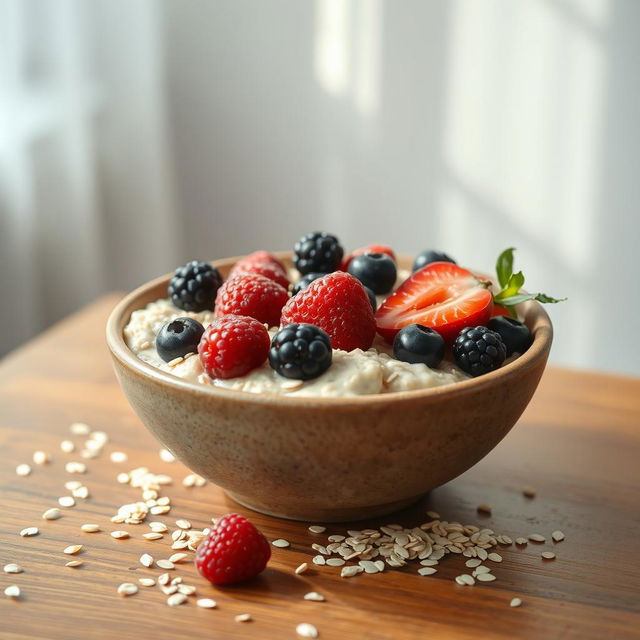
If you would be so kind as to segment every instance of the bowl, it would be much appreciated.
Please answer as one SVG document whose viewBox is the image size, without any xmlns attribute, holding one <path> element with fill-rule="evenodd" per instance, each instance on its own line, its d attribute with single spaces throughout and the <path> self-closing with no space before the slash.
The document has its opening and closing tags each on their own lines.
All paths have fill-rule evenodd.
<svg viewBox="0 0 640 640">
<path fill-rule="evenodd" d="M 349 521 L 384 515 L 409 505 L 432 489 L 455 478 L 487 455 L 513 427 L 532 397 L 543 372 L 552 341 L 552 324 L 540 303 L 530 301 L 519 305 L 519 313 L 533 334 L 533 343 L 525 354 L 489 374 L 442 387 L 394 393 L 335 398 L 311 398 L 255 394 L 191 383 L 155 368 L 137 358 L 124 341 L 123 330 L 132 312 L 166 295 L 170 274 L 147 283 L 126 296 L 114 309 L 107 322 L 107 338 L 117 377 L 133 409 L 156 438 L 189 468 L 223 488 L 235 501 L 256 511 L 283 518 L 319 522 Z M 213 261 L 224 277 L 238 258 Z M 399 267 L 410 269 L 411 258 L 399 257 Z M 290 267 L 291 253 L 281 253 L 277 255 Z"/>
</svg>

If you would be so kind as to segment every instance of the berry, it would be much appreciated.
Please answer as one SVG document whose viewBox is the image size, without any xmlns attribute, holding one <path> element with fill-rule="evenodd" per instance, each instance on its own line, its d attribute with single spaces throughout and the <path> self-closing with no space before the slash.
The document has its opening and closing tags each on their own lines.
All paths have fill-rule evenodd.
<svg viewBox="0 0 640 640">
<path fill-rule="evenodd" d="M 441 335 L 433 329 L 419 324 L 412 324 L 402 328 L 396 335 L 393 342 L 393 352 L 396 359 L 411 363 L 422 363 L 431 368 L 437 368 L 444 357 L 445 343 Z"/>
<path fill-rule="evenodd" d="M 229 279 L 241 275 L 260 275 L 276 282 L 285 289 L 288 290 L 290 283 L 285 272 L 274 262 L 242 262 L 235 265 L 230 272 L 228 277 Z"/>
<path fill-rule="evenodd" d="M 174 305 L 179 308 L 186 311 L 195 312 L 206 310 L 213 310 L 217 292 L 222 283 L 222 277 L 216 268 L 207 263 L 194 260 L 176 269 L 168 287 L 168 293 Z"/>
<path fill-rule="evenodd" d="M 433 250 L 426 250 L 417 255 L 413 264 L 412 271 L 414 272 L 434 262 L 446 262 L 454 264 L 457 264 L 455 260 L 450 257 L 445 253 Z"/>
<path fill-rule="evenodd" d="M 270 545 L 263 535 L 247 518 L 231 512 L 221 517 L 198 546 L 195 557 L 195 565 L 200 574 L 213 584 L 231 584 L 247 580 L 256 576 L 264 570 L 271 555 Z"/>
<path fill-rule="evenodd" d="M 252 253 L 239 260 L 235 265 L 246 265 L 254 263 L 267 263 L 272 264 L 286 274 L 286 267 L 282 261 L 272 254 L 264 250 L 260 250 Z"/>
<path fill-rule="evenodd" d="M 348 351 L 358 348 L 365 350 L 369 349 L 375 336 L 375 323 L 370 301 L 362 284 L 348 273 L 338 271 L 327 275 L 314 281 L 306 288 L 290 299 L 282 310 L 281 325 L 285 326 L 294 323 L 310 323 L 322 329 L 329 335 L 333 348 Z"/>
<path fill-rule="evenodd" d="M 301 277 L 293 286 L 291 292 L 291 296 L 295 295 L 307 287 L 310 283 L 319 278 L 323 277 L 327 273 L 315 272 L 311 272 Z"/>
<path fill-rule="evenodd" d="M 199 342 L 204 332 L 204 328 L 201 323 L 194 319 L 189 317 L 180 317 L 173 320 L 166 322 L 161 328 L 156 337 L 155 344 L 158 355 L 167 363 L 176 358 L 182 357 L 189 353 L 196 353 Z"/>
<path fill-rule="evenodd" d="M 247 316 L 231 315 L 226 315 L 215 320 L 205 331 L 198 346 L 199 357 L 205 371 L 210 377 L 226 379 L 242 376 L 263 364 L 267 359 L 270 343 L 268 332 L 262 323 L 255 319 Z"/>
<path fill-rule="evenodd" d="M 355 250 L 346 256 L 343 261 L 341 266 L 341 270 L 348 271 L 349 264 L 354 257 L 366 253 L 383 253 L 387 255 L 395 262 L 397 262 L 394 251 L 388 245 L 369 245 Z"/>
<path fill-rule="evenodd" d="M 439 262 L 427 266 L 414 273 L 383 301 L 375 316 L 378 333 L 391 343 L 399 330 L 408 325 L 416 323 L 433 328 L 440 333 L 446 342 L 451 342 L 464 327 L 477 325 L 486 323 L 490 317 L 493 304 L 492 295 L 485 285 L 469 271 L 451 263 Z"/>
<path fill-rule="evenodd" d="M 228 280 L 220 287 L 216 300 L 216 313 L 219 318 L 229 314 L 248 316 L 272 326 L 278 325 L 282 308 L 289 298 L 287 290 L 276 282 L 260 275 L 251 274 L 236 276 Z"/>
<path fill-rule="evenodd" d="M 475 377 L 485 374 L 500 367 L 506 358 L 506 348 L 499 334 L 483 326 L 465 327 L 455 340 L 453 346 L 453 354 L 457 365 L 465 372 Z"/>
<path fill-rule="evenodd" d="M 269 364 L 278 374 L 287 378 L 302 380 L 307 380 L 318 377 L 328 369 L 332 360 L 332 349 L 329 336 L 321 329 L 313 325 L 304 323 L 294 323 L 283 328 L 274 336 L 269 353 Z"/>
<path fill-rule="evenodd" d="M 312 232 L 301 237 L 296 243 L 294 247 L 294 265 L 302 275 L 313 272 L 320 272 L 329 273 L 334 271 L 340 266 L 343 256 L 344 251 L 338 240 L 335 236 L 322 232 Z"/>
<path fill-rule="evenodd" d="M 510 313 L 508 309 L 505 307 L 499 304 L 494 301 L 494 303 L 491 317 L 502 316 L 509 316 L 510 318 Z"/>
<path fill-rule="evenodd" d="M 364 285 L 365 292 L 366 292 L 369 298 L 372 307 L 372 311 L 375 313 L 377 309 L 377 301 L 376 296 L 372 290 L 368 287 Z"/>
<path fill-rule="evenodd" d="M 366 253 L 354 257 L 351 261 L 348 268 L 348 273 L 359 279 L 364 285 L 372 290 L 376 294 L 385 294 L 392 290 L 397 278 L 397 271 L 395 262 L 387 255 L 382 253 Z"/>
<path fill-rule="evenodd" d="M 505 316 L 496 316 L 489 320 L 487 327 L 500 335 L 505 346 L 507 357 L 515 353 L 522 354 L 528 349 L 532 342 L 532 337 L 528 327 L 516 319 Z"/>
</svg>

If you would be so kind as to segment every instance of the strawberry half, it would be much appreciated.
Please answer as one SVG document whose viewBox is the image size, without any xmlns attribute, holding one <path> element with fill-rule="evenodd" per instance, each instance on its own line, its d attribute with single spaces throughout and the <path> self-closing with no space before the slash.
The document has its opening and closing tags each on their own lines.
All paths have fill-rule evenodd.
<svg viewBox="0 0 640 640">
<path fill-rule="evenodd" d="M 445 340 L 451 342 L 463 328 L 470 326 L 485 325 L 491 316 L 493 305 L 492 293 L 487 286 L 469 271 L 452 263 L 436 262 L 425 267 L 413 274 L 384 301 L 375 315 L 377 331 L 384 339 L 391 343 L 399 330 L 408 325 L 416 323 L 430 327 L 439 332 Z"/>
<path fill-rule="evenodd" d="M 343 271 L 347 271 L 349 264 L 354 257 L 366 253 L 382 253 L 387 255 L 395 262 L 397 262 L 393 249 L 386 245 L 368 245 L 353 251 L 344 258 L 340 268 Z"/>
</svg>

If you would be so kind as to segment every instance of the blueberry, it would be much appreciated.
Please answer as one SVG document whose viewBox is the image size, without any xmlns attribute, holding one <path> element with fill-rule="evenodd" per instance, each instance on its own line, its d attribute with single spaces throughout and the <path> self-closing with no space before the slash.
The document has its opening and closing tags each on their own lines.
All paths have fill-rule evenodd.
<svg viewBox="0 0 640 640">
<path fill-rule="evenodd" d="M 315 280 L 324 276 L 328 274 L 321 272 L 310 272 L 300 278 L 293 286 L 291 292 L 291 296 L 295 295 L 308 286 Z"/>
<path fill-rule="evenodd" d="M 365 286 L 364 287 L 364 288 L 369 298 L 372 308 L 373 312 L 375 313 L 377 309 L 377 301 L 376 297 L 374 293 L 369 287 Z"/>
<path fill-rule="evenodd" d="M 204 327 L 195 319 L 188 317 L 180 317 L 165 323 L 157 334 L 155 343 L 158 354 L 166 363 L 178 357 L 182 357 L 189 353 L 196 353 L 200 339 L 204 332 Z"/>
<path fill-rule="evenodd" d="M 393 351 L 396 359 L 411 363 L 422 363 L 431 368 L 437 368 L 444 357 L 445 347 L 444 340 L 440 334 L 432 328 L 418 324 L 412 324 L 402 328 L 396 335 L 393 344 Z"/>
<path fill-rule="evenodd" d="M 348 272 L 362 282 L 364 286 L 370 288 L 376 295 L 385 294 L 391 291 L 396 281 L 397 275 L 397 271 L 395 263 L 388 255 L 381 253 L 366 253 L 354 257 L 350 262 L 348 268 Z"/>
<path fill-rule="evenodd" d="M 487 327 L 499 334 L 505 344 L 507 357 L 515 353 L 523 353 L 528 349 L 532 342 L 532 337 L 530 332 L 526 325 L 516 319 L 505 316 L 496 316 L 487 323 Z"/>
<path fill-rule="evenodd" d="M 292 379 L 307 380 L 318 377 L 328 369 L 332 361 L 332 349 L 330 339 L 327 333 L 315 325 L 304 323 L 296 323 L 283 327 L 273 338 L 269 352 L 269 365 L 281 376 Z"/>
<path fill-rule="evenodd" d="M 413 264 L 412 271 L 414 272 L 434 262 L 447 262 L 457 264 L 455 260 L 450 257 L 445 253 L 433 250 L 425 250 L 416 256 Z"/>
</svg>

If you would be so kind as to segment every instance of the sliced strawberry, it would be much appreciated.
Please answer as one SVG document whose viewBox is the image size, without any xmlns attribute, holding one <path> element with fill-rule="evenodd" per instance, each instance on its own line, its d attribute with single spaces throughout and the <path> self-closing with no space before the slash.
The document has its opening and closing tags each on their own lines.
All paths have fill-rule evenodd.
<svg viewBox="0 0 640 640">
<path fill-rule="evenodd" d="M 510 315 L 509 310 L 505 307 L 501 305 L 494 302 L 493 308 L 492 312 L 491 317 L 502 316 L 510 317 Z"/>
<path fill-rule="evenodd" d="M 382 303 L 375 316 L 378 333 L 390 343 L 401 328 L 414 323 L 425 325 L 438 331 L 446 341 L 453 341 L 457 335 L 464 327 L 482 325 L 488 321 L 491 315 L 493 304 L 492 295 L 485 285 L 468 270 L 451 263 L 443 262 L 435 262 L 414 273 Z"/>
<path fill-rule="evenodd" d="M 394 262 L 397 262 L 394 251 L 388 245 L 379 245 L 369 245 L 355 250 L 349 254 L 344 258 L 340 268 L 343 271 L 347 271 L 350 262 L 355 256 L 367 253 L 383 253 L 391 257 Z"/>
</svg>

